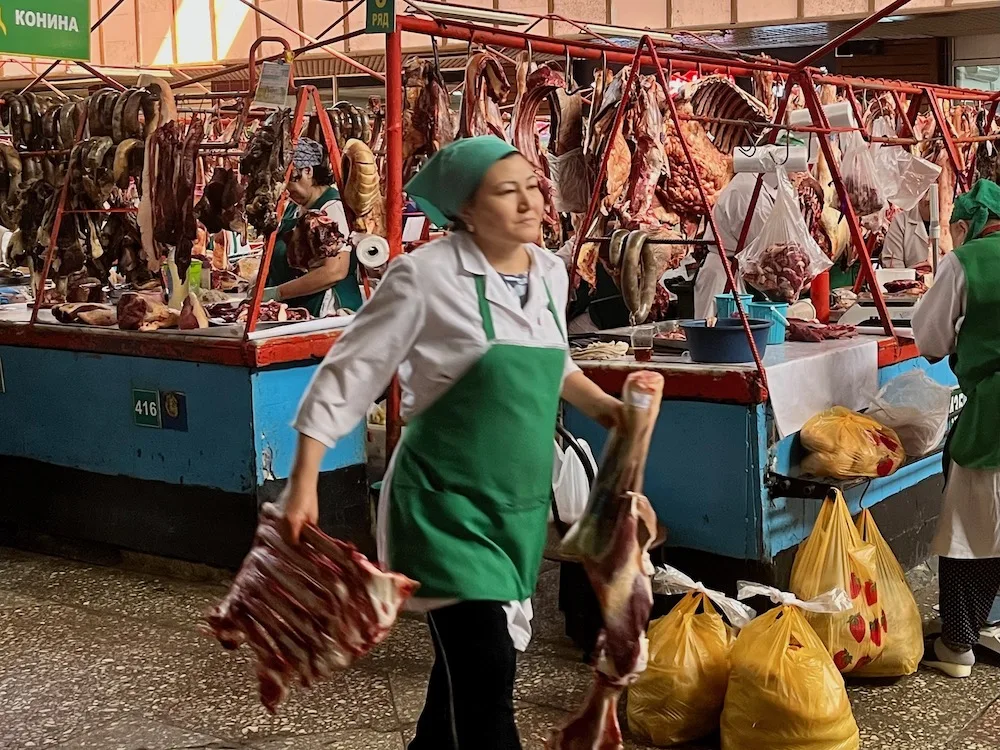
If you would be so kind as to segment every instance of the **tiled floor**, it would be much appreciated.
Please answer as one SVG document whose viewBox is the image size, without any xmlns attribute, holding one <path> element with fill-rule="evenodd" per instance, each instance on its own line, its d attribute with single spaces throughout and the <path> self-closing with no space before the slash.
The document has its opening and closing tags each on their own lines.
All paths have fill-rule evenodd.
<svg viewBox="0 0 1000 750">
<path fill-rule="evenodd" d="M 0 750 L 53 747 L 63 750 L 177 750 L 245 748 L 259 750 L 403 750 L 420 709 L 432 653 L 425 625 L 414 619 L 401 619 L 385 644 L 359 666 L 310 692 L 294 695 L 275 717 L 267 714 L 258 703 L 248 655 L 227 653 L 195 630 L 199 614 L 225 591 L 222 587 L 101 567 L 0 548 Z M 1000 666 L 984 664 L 965 682 L 950 682 L 926 671 L 894 683 L 850 687 L 850 693 L 866 750 L 991 750 L 1000 746 Z M 549 729 L 579 702 L 589 680 L 588 670 L 563 635 L 555 601 L 558 571 L 550 567 L 543 575 L 536 603 L 536 637 L 519 666 L 516 693 L 517 719 L 526 750 L 540 750 Z M 931 589 L 920 592 L 925 602 L 934 596 Z M 645 745 L 629 742 L 626 747 L 641 750 Z"/>
</svg>

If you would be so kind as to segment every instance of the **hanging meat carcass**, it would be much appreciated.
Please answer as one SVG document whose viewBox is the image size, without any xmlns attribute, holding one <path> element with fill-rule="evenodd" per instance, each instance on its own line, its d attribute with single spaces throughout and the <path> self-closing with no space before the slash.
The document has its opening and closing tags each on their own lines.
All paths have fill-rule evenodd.
<svg viewBox="0 0 1000 750">
<path fill-rule="evenodd" d="M 458 133 L 459 137 L 494 135 L 502 139 L 507 139 L 500 109 L 510 90 L 510 85 L 503 67 L 502 59 L 488 50 L 471 54 L 466 69 Z"/>
<path fill-rule="evenodd" d="M 542 65 L 526 77 L 524 94 L 516 104 L 516 117 L 513 123 L 513 143 L 532 165 L 539 179 L 539 186 L 545 199 L 545 220 L 547 232 L 551 235 L 560 235 L 560 220 L 554 204 L 554 190 L 550 177 L 548 161 L 541 148 L 536 121 L 541 104 L 553 97 L 556 91 L 563 89 L 565 83 L 561 74 L 547 65 Z M 560 244 L 559 237 L 552 236 L 553 245 Z"/>
<path fill-rule="evenodd" d="M 976 179 L 985 179 L 1000 183 L 1000 140 L 992 140 L 978 144 L 976 156 Z M 1000 134 L 1000 123 L 996 119 L 987 124 L 988 111 L 984 109 L 977 114 L 977 126 L 978 134 L 983 136 Z"/>
<path fill-rule="evenodd" d="M 286 109 L 275 113 L 252 136 L 240 164 L 240 173 L 248 178 L 246 194 L 246 214 L 248 223 L 263 237 L 275 230 L 279 224 L 276 209 L 277 203 L 284 189 L 284 182 L 288 164 L 293 156 L 290 131 L 290 111 Z"/>
<path fill-rule="evenodd" d="M 197 233 L 197 225 L 194 212 L 195 164 L 199 145 L 203 136 L 203 121 L 197 118 L 190 126 L 187 133 L 183 133 L 175 121 L 167 122 L 151 135 L 152 147 L 144 168 L 152 170 L 151 189 L 151 200 L 153 208 L 153 238 L 157 244 L 155 260 L 147 258 L 147 265 L 152 269 L 157 269 L 167 257 L 172 247 L 174 251 L 174 261 L 181 280 L 185 279 Z"/>
<path fill-rule="evenodd" d="M 675 212 L 683 219 L 697 218 L 704 214 L 704 209 L 697 186 L 700 180 L 711 208 L 717 195 L 731 180 L 733 173 L 732 157 L 721 153 L 712 142 L 702 124 L 696 121 L 681 119 L 681 127 L 696 166 L 697 174 L 693 173 L 687 162 L 678 134 L 671 117 L 663 119 L 666 138 L 665 148 L 670 177 L 662 183 L 665 196 L 665 208 Z M 689 99 L 678 97 L 674 103 L 681 118 L 693 116 L 693 105 Z"/>
<path fill-rule="evenodd" d="M 653 601 L 650 578 L 654 571 L 647 552 L 657 535 L 657 519 L 648 501 L 641 493 L 649 446 L 661 402 L 664 382 L 661 374 L 649 372 L 630 373 L 623 388 L 623 423 L 612 431 L 584 514 L 568 533 L 562 545 L 563 553 L 582 561 L 600 604 L 604 626 L 597 642 L 593 684 L 581 709 L 552 734 L 546 746 L 548 750 L 620 750 L 623 746 L 617 715 L 617 702 L 624 689 L 645 669 L 649 650 L 645 630 Z"/>
<path fill-rule="evenodd" d="M 663 122 L 663 111 L 666 106 L 665 94 L 654 76 L 641 76 L 635 97 L 626 119 L 626 136 L 635 146 L 630 160 L 631 164 L 629 183 L 622 209 L 623 219 L 627 227 L 637 227 L 643 225 L 658 224 L 657 218 L 650 213 L 656 200 L 655 190 L 667 170 L 665 145 L 666 139 Z"/>
<path fill-rule="evenodd" d="M 209 233 L 213 234 L 225 230 L 243 233 L 246 228 L 243 212 L 243 191 L 238 175 L 230 168 L 216 167 L 209 182 L 204 187 L 202 197 L 196 207 L 197 218 L 204 224 Z"/>
<path fill-rule="evenodd" d="M 287 544 L 282 535 L 284 520 L 277 507 L 265 503 L 250 553 L 243 563 L 227 596 L 208 614 L 205 631 L 216 638 L 225 649 L 234 650 L 247 642 L 256 657 L 261 702 L 273 714 L 295 684 L 307 687 L 347 667 L 366 654 L 387 636 L 402 605 L 417 588 L 417 584 L 401 575 L 381 570 L 352 546 L 329 537 L 313 526 L 305 526 L 299 544 Z"/>
<path fill-rule="evenodd" d="M 688 95 L 695 116 L 720 120 L 743 121 L 747 123 L 705 121 L 704 126 L 714 146 L 725 155 L 732 155 L 737 147 L 755 144 L 763 132 L 765 125 L 771 121 L 767 105 L 739 88 L 730 77 L 721 74 L 706 76 L 691 86 Z"/>
<path fill-rule="evenodd" d="M 439 70 L 432 62 L 413 57 L 404 65 L 404 96 L 402 120 L 403 138 L 403 179 L 404 183 L 416 172 L 422 160 L 431 156 L 454 139 L 455 132 L 450 110 L 449 93 Z"/>
</svg>

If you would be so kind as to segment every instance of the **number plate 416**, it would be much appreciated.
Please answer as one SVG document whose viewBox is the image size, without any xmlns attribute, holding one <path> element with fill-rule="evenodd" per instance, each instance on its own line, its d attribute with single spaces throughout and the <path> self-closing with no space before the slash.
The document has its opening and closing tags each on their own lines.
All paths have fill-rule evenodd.
<svg viewBox="0 0 1000 750">
<path fill-rule="evenodd" d="M 132 408 L 134 425 L 159 429 L 162 427 L 160 409 L 160 395 L 158 391 L 150 390 L 132 389 Z"/>
</svg>

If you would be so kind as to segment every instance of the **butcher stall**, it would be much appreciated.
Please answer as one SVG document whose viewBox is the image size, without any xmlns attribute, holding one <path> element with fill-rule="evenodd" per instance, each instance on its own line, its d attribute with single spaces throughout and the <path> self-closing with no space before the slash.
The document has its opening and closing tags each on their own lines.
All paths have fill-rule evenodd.
<svg viewBox="0 0 1000 750">
<path fill-rule="evenodd" d="M 372 148 L 379 151 L 380 113 L 342 104 L 326 109 L 314 87 L 301 87 L 262 107 L 256 69 L 293 81 L 292 50 L 257 61 L 260 39 L 250 51 L 249 92 L 177 92 L 160 80 L 141 80 L 131 89 L 100 73 L 104 87 L 84 97 L 50 96 L 32 87 L 4 93 L 0 116 L 10 133 L 3 142 L 2 224 L 15 230 L 0 275 L 0 455 L 5 503 L 0 529 L 11 536 L 72 538 L 219 566 L 236 567 L 249 547 L 261 502 L 276 499 L 290 471 L 297 437 L 289 422 L 317 364 L 353 317 L 353 311 L 338 309 L 321 319 L 287 304 L 263 299 L 279 219 L 285 210 L 293 144 L 306 133 L 325 143 L 352 232 L 350 241 L 323 216 L 307 216 L 289 239 L 288 264 L 311 269 L 314 255 L 329 257 L 349 241 L 385 254 L 385 217 Z M 364 425 L 357 425 L 323 460 L 319 494 L 325 528 L 372 551 Z"/>
<path fill-rule="evenodd" d="M 630 327 L 570 336 L 580 367 L 609 393 L 619 394 L 628 372 L 649 368 L 664 374 L 666 384 L 645 478 L 645 490 L 668 533 L 665 556 L 720 578 L 786 579 L 794 550 L 811 529 L 820 503 L 833 486 L 844 490 L 854 510 L 873 507 L 901 562 L 923 560 L 940 503 L 942 446 L 896 461 L 879 477 L 830 478 L 806 473 L 800 432 L 809 419 L 835 406 L 863 412 L 882 387 L 907 371 L 920 370 L 946 390 L 957 383 L 946 363 L 932 365 L 918 355 L 909 326 L 914 305 L 932 279 L 937 257 L 950 249 L 946 230 L 952 199 L 978 176 L 996 176 L 997 94 L 942 86 L 835 76 L 813 67 L 814 61 L 902 4 L 897 1 L 796 64 L 724 51 L 697 38 L 661 40 L 633 32 L 637 45 L 614 45 L 579 24 L 583 40 L 570 43 L 531 34 L 540 17 L 517 13 L 528 32 L 477 26 L 471 9 L 415 2 L 420 11 L 398 18 L 398 31 L 481 45 L 467 62 L 459 135 L 498 134 L 508 138 L 534 163 L 549 196 L 544 230 L 547 247 L 563 247 L 575 293 L 595 286 L 603 273 L 619 287 Z M 691 257 L 737 255 L 739 264 L 722 263 L 733 291 L 740 275 L 757 292 L 756 299 L 730 291 L 719 300 L 719 321 L 676 321 L 678 303 L 662 280 Z M 873 265 L 893 214 L 925 197 L 935 205 L 927 265 L 902 284 Z M 751 220 L 767 171 L 787 184 L 803 234 L 752 252 Z M 387 84 L 433 124 L 438 78 L 431 61 L 409 60 L 398 80 L 399 37 L 387 36 Z M 441 131 L 414 138 L 405 128 L 387 139 L 389 214 L 402 208 L 401 186 L 424 155 L 433 149 Z M 710 209 L 736 172 L 756 173 L 753 196 L 735 248 L 725 248 Z M 723 325 L 739 335 L 745 356 L 726 361 L 695 354 L 694 339 Z M 897 163 L 894 192 L 860 179 L 856 160 Z M 605 432 L 568 406 L 564 426 L 599 452 Z M 859 268 L 854 288 L 830 290 L 831 267 Z M 574 82 L 575 61 L 589 61 L 594 81 Z M 389 445 L 399 433 L 398 409 L 389 401 Z M 962 402 L 958 393 L 950 399 L 953 420 Z M 834 322 L 850 311 L 855 324 Z M 388 98 L 390 123 L 396 105 Z"/>
</svg>

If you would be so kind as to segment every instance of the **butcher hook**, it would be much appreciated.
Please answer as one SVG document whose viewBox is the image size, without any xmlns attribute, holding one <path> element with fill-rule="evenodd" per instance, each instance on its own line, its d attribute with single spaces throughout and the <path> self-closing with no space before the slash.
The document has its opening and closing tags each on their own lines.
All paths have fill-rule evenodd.
<svg viewBox="0 0 1000 750">
<path fill-rule="evenodd" d="M 565 69 L 566 91 L 567 95 L 572 96 L 577 94 L 587 88 L 582 86 L 577 86 L 573 74 L 573 64 L 568 45 L 565 48 Z M 602 55 L 606 53 L 602 49 Z"/>
<path fill-rule="evenodd" d="M 438 42 L 437 37 L 432 36 L 431 41 L 435 74 L 441 86 L 446 89 L 447 89 L 441 68 Z"/>
</svg>

